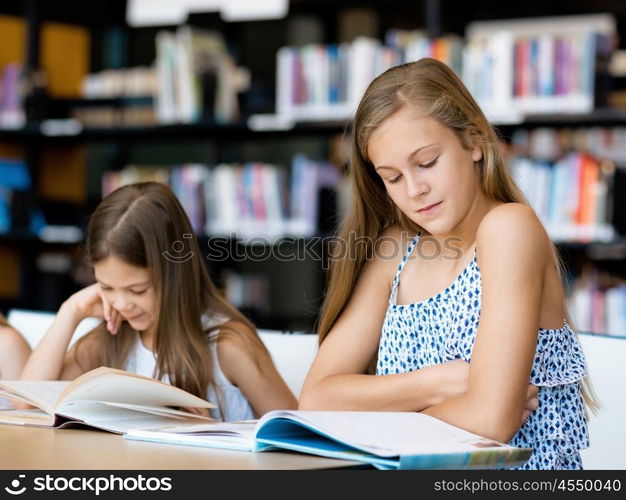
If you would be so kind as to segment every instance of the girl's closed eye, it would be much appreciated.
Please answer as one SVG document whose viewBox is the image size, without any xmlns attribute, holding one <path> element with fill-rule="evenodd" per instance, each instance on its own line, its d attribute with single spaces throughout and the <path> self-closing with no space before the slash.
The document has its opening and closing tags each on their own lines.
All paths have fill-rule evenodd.
<svg viewBox="0 0 626 500">
<path fill-rule="evenodd" d="M 435 157 L 433 160 L 425 164 L 419 164 L 420 167 L 425 168 L 429 168 L 434 166 L 437 162 L 439 157 Z"/>
<path fill-rule="evenodd" d="M 398 175 L 398 176 L 388 179 L 387 180 L 388 183 L 393 184 L 398 182 L 402 176 L 403 175 Z"/>
<path fill-rule="evenodd" d="M 146 289 L 138 291 L 134 290 L 131 290 L 131 294 L 132 293 L 135 295 L 141 295 L 143 294 L 148 290 Z"/>
</svg>

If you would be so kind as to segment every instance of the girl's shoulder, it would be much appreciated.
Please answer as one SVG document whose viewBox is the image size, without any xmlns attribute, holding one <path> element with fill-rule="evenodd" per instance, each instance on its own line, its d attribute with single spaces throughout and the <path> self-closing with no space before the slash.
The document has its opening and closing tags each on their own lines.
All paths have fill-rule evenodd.
<svg viewBox="0 0 626 500">
<path fill-rule="evenodd" d="M 531 207 L 521 203 L 503 203 L 490 210 L 482 219 L 476 232 L 476 252 L 479 263 L 486 264 L 492 262 L 505 260 L 512 263 L 519 262 L 523 259 L 530 259 L 543 262 L 551 257 L 552 253 L 550 239 L 544 227 Z"/>
<path fill-rule="evenodd" d="M 503 203 L 493 208 L 484 216 L 479 225 L 476 236 L 477 243 L 484 242 L 488 243 L 495 239 L 501 240 L 505 237 L 523 237 L 547 241 L 549 240 L 546 230 L 533 209 L 528 205 L 521 203 Z"/>
<path fill-rule="evenodd" d="M 30 346 L 24 337 L 15 329 L 7 323 L 3 324 L 0 324 L 0 347 L 4 350 L 20 349 L 21 350 L 30 350 Z"/>
<path fill-rule="evenodd" d="M 217 312 L 207 311 L 201 318 L 201 324 L 203 329 L 205 330 L 214 328 L 227 322 L 231 319 L 224 314 Z"/>
</svg>

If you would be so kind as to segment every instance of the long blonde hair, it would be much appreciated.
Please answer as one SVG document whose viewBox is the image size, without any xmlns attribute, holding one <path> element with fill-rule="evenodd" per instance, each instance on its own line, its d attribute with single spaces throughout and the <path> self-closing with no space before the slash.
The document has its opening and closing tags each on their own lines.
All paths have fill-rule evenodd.
<svg viewBox="0 0 626 500">
<path fill-rule="evenodd" d="M 156 378 L 162 378 L 166 373 L 172 384 L 205 399 L 208 386 L 213 382 L 213 362 L 206 335 L 216 328 L 205 331 L 200 319 L 208 312 L 243 323 L 255 331 L 254 325 L 234 307 L 225 300 L 209 276 L 195 237 L 184 237 L 193 256 L 187 260 L 175 262 L 162 255 L 186 235 L 193 235 L 190 222 L 181 205 L 169 188 L 159 183 L 145 182 L 121 187 L 103 199 L 90 218 L 86 241 L 86 256 L 90 266 L 112 255 L 128 264 L 148 269 L 157 294 L 156 330 L 154 344 L 156 356 Z M 122 368 L 137 337 L 129 324 L 124 322 L 118 334 L 113 337 L 102 324 L 94 333 L 98 349 L 88 349 L 92 354 L 86 358 L 90 367 L 103 366 Z M 238 333 L 219 324 L 220 333 L 236 334 Z M 81 353 L 81 339 L 77 345 L 77 360 Z"/>
<path fill-rule="evenodd" d="M 410 106 L 420 112 L 421 116 L 433 118 L 453 131 L 464 148 L 468 150 L 478 144 L 482 150 L 482 159 L 479 163 L 480 181 L 484 193 L 491 199 L 507 203 L 512 202 L 529 204 L 511 177 L 500 152 L 499 138 L 480 108 L 460 79 L 448 66 L 434 59 L 425 58 L 391 68 L 372 81 L 361 99 L 352 124 L 349 172 L 353 193 L 351 205 L 338 231 L 339 240 L 351 246 L 350 250 L 355 258 L 331 261 L 326 295 L 323 303 L 318 326 L 319 341 L 322 342 L 349 301 L 358 276 L 377 239 L 385 228 L 396 224 L 404 231 L 415 233 L 423 230 L 401 212 L 387 194 L 383 181 L 377 174 L 368 156 L 368 143 L 373 132 L 390 116 L 406 106 Z M 551 242 L 552 256 L 557 273 L 562 277 L 562 263 L 555 246 Z M 593 409 L 595 405 L 587 379 L 582 386 L 585 400 Z M 365 241 L 365 245 L 355 243 L 354 234 L 361 243 Z"/>
</svg>

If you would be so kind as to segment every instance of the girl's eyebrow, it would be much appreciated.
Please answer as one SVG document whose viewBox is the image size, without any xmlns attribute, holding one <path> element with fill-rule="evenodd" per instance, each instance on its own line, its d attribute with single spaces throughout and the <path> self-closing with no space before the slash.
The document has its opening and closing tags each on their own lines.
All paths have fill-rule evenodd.
<svg viewBox="0 0 626 500">
<path fill-rule="evenodd" d="M 146 282 L 132 284 L 125 287 L 123 288 L 130 288 L 142 286 L 147 285 L 151 282 L 150 281 L 146 281 Z M 97 280 L 100 284 L 104 286 L 109 288 L 113 288 L 105 283 L 101 280 Z"/>
<path fill-rule="evenodd" d="M 430 143 L 432 144 L 425 145 L 418 148 L 408 155 L 407 160 L 409 162 L 413 160 L 414 156 L 418 153 L 423 149 L 439 144 L 437 143 Z M 385 166 L 379 166 L 374 168 L 376 169 L 374 170 L 385 169 L 392 169 L 395 167 Z"/>
</svg>

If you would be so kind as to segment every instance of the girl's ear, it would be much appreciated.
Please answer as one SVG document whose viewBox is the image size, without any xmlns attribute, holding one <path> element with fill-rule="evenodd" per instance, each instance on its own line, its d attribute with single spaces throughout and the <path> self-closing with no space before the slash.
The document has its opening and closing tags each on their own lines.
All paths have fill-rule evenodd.
<svg viewBox="0 0 626 500">
<path fill-rule="evenodd" d="M 477 162 L 483 159 L 483 151 L 481 145 L 483 143 L 481 134 L 477 130 L 472 127 L 468 127 L 470 128 L 464 130 L 463 135 L 464 141 L 463 139 L 464 144 L 471 147 L 473 161 Z"/>
<path fill-rule="evenodd" d="M 472 149 L 472 158 L 474 162 L 478 162 L 478 161 L 482 160 L 483 156 L 482 148 L 478 145 Z"/>
</svg>

